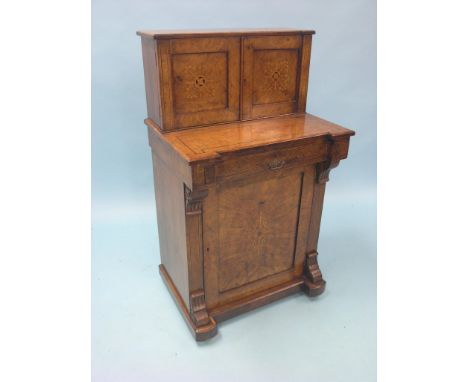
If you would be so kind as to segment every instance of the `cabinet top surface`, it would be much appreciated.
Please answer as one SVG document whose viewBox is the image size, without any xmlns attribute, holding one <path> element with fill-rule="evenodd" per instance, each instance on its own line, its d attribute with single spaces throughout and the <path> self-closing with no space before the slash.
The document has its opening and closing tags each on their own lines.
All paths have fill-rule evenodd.
<svg viewBox="0 0 468 382">
<path fill-rule="evenodd" d="M 184 158 L 189 162 L 193 162 L 218 158 L 224 154 L 260 147 L 302 140 L 315 137 L 326 136 L 336 137 L 341 136 L 353 136 L 355 132 L 307 113 L 302 115 L 291 115 L 280 117 L 215 125 L 166 133 L 162 134 L 152 120 L 147 119 L 145 123 Z"/>
<path fill-rule="evenodd" d="M 218 29 L 196 30 L 145 30 L 137 31 L 137 35 L 142 37 L 158 39 L 161 38 L 185 38 L 189 37 L 222 36 L 230 37 L 231 36 L 250 35 L 254 36 L 263 35 L 277 35 L 300 34 L 314 34 L 316 31 L 288 28 L 267 29 L 253 28 L 249 28 L 245 29 Z"/>
</svg>

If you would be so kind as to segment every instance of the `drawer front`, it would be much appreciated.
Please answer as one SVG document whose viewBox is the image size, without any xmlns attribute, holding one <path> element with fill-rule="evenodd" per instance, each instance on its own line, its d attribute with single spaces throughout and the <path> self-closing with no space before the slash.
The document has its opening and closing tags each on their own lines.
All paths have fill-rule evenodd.
<svg viewBox="0 0 468 382">
<path fill-rule="evenodd" d="M 220 181 L 230 178 L 263 172 L 272 172 L 292 167 L 310 164 L 326 160 L 328 151 L 328 145 L 325 138 L 321 138 L 303 146 L 284 148 L 284 149 L 243 155 L 227 159 L 215 167 L 216 180 Z"/>
</svg>

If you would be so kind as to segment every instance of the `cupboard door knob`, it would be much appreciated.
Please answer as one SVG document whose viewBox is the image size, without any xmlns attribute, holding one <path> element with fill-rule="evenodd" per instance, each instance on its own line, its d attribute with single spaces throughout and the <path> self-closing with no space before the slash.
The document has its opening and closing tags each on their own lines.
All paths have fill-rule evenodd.
<svg viewBox="0 0 468 382">
<path fill-rule="evenodd" d="M 271 170 L 275 170 L 280 169 L 284 166 L 285 162 L 285 160 L 282 160 L 276 159 L 274 160 L 268 164 L 268 166 Z"/>
</svg>

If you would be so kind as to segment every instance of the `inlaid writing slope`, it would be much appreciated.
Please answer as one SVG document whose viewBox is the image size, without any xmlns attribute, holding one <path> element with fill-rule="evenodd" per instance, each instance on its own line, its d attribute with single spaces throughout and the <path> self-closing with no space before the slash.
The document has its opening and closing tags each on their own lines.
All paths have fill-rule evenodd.
<svg viewBox="0 0 468 382">
<path fill-rule="evenodd" d="M 192 31 L 157 31 L 137 32 L 142 38 L 148 117 L 145 121 L 152 150 L 161 259 L 160 272 L 196 340 L 204 340 L 216 334 L 218 322 L 301 290 L 311 297 L 323 292 L 325 285 L 317 260 L 317 245 L 325 187 L 330 170 L 347 157 L 349 141 L 354 132 L 305 112 L 312 31 L 283 29 L 279 30 Z"/>
</svg>

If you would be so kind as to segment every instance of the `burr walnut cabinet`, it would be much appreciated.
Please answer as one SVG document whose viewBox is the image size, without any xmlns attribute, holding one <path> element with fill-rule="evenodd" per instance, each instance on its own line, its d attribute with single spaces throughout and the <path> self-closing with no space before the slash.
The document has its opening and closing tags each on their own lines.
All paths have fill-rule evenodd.
<svg viewBox="0 0 468 382">
<path fill-rule="evenodd" d="M 152 152 L 161 258 L 160 273 L 195 338 L 202 341 L 216 334 L 218 322 L 301 290 L 310 296 L 318 296 L 326 286 L 317 261 L 317 245 L 325 187 L 330 170 L 347 157 L 349 141 L 354 132 L 305 112 L 311 44 L 313 31 L 288 29 L 270 30 L 247 29 L 226 31 L 141 31 L 148 116 L 146 122 Z"/>
</svg>

